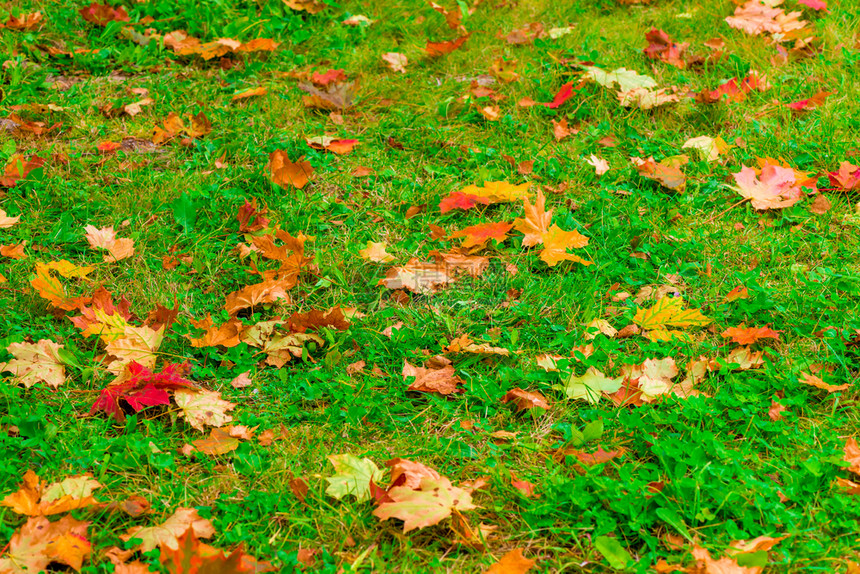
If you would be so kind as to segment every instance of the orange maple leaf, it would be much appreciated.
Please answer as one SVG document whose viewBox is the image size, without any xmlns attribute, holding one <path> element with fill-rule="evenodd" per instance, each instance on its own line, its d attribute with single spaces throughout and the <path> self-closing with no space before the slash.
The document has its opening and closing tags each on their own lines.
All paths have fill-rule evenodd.
<svg viewBox="0 0 860 574">
<path fill-rule="evenodd" d="M 545 197 L 542 190 L 538 190 L 536 202 L 533 206 L 527 197 L 524 198 L 524 202 L 525 218 L 516 218 L 513 225 L 515 229 L 525 235 L 522 244 L 528 247 L 536 245 L 542 242 L 544 234 L 548 232 L 551 221 L 553 210 L 545 211 Z"/>
</svg>

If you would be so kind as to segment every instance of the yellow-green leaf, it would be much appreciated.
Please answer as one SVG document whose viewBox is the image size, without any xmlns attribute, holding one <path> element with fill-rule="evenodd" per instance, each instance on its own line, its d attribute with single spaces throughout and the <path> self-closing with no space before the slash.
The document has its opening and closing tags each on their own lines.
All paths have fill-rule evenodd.
<svg viewBox="0 0 860 574">
<path fill-rule="evenodd" d="M 640 309 L 634 317 L 633 321 L 644 329 L 650 330 L 671 327 L 705 326 L 711 323 L 711 319 L 702 314 L 699 309 L 683 309 L 684 305 L 683 298 L 677 297 L 664 296 L 656 302 L 654 306 L 649 309 Z"/>
</svg>

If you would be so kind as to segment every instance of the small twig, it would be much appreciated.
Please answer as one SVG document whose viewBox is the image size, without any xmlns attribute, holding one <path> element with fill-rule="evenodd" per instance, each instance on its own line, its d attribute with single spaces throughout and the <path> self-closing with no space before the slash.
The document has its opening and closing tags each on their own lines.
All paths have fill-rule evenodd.
<svg viewBox="0 0 860 574">
<path fill-rule="evenodd" d="M 710 223 L 724 215 L 735 207 L 739 206 L 748 201 L 750 201 L 750 198 L 745 198 L 740 201 L 728 207 L 728 208 L 705 221 L 705 223 Z"/>
</svg>

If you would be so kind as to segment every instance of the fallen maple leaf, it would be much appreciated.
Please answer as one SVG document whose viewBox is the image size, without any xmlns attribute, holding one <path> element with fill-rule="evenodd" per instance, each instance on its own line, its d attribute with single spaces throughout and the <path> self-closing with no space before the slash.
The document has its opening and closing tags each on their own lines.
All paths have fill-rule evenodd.
<svg viewBox="0 0 860 574">
<path fill-rule="evenodd" d="M 273 182 L 277 185 L 284 186 L 289 185 L 301 189 L 305 187 L 314 173 L 313 168 L 309 162 L 304 160 L 304 156 L 300 157 L 296 162 L 290 160 L 288 154 L 285 150 L 276 150 L 271 153 L 268 166 Z"/>
<path fill-rule="evenodd" d="M 649 44 L 642 51 L 648 58 L 658 60 L 683 70 L 696 59 L 685 57 L 685 53 L 690 44 L 686 43 L 676 44 L 665 31 L 653 28 L 645 34 L 645 39 Z"/>
<path fill-rule="evenodd" d="M 200 431 L 204 431 L 204 426 L 220 427 L 232 421 L 232 417 L 226 413 L 237 405 L 223 399 L 218 391 L 194 390 L 186 388 L 180 388 L 174 391 L 174 400 L 180 409 L 180 415 L 194 428 Z"/>
<path fill-rule="evenodd" d="M 439 207 L 442 214 L 446 213 L 454 209 L 461 209 L 465 210 L 474 207 L 479 204 L 484 205 L 488 205 L 492 203 L 489 198 L 458 192 L 452 192 L 440 201 Z"/>
<path fill-rule="evenodd" d="M 223 346 L 229 348 L 234 347 L 240 344 L 246 329 L 245 325 L 238 319 L 232 318 L 219 326 L 213 326 L 211 315 L 207 315 L 207 318 L 201 321 L 191 321 L 196 328 L 205 329 L 205 333 L 199 338 L 194 338 L 189 334 L 184 335 L 190 340 L 192 346 L 197 348 L 206 347 Z"/>
<path fill-rule="evenodd" d="M 684 191 L 686 184 L 686 177 L 679 167 L 687 162 L 687 156 L 679 156 L 676 158 L 667 158 L 658 163 L 651 157 L 644 159 L 637 157 L 630 158 L 636 169 L 642 176 L 656 181 L 666 188 L 680 192 Z"/>
<path fill-rule="evenodd" d="M 369 458 L 360 459 L 353 455 L 348 454 L 331 455 L 327 457 L 334 467 L 336 474 L 325 479 L 329 484 L 325 492 L 338 499 L 351 495 L 355 496 L 357 503 L 370 499 L 370 482 L 377 483 L 381 481 L 385 473 Z"/>
<path fill-rule="evenodd" d="M 233 316 L 243 309 L 256 307 L 260 305 L 270 304 L 279 301 L 290 302 L 290 298 L 286 291 L 296 283 L 289 280 L 271 280 L 246 286 L 239 290 L 228 294 L 225 299 L 225 309 L 229 315 Z"/>
<path fill-rule="evenodd" d="M 359 255 L 366 260 L 379 263 L 385 263 L 393 261 L 395 258 L 386 251 L 386 244 L 383 242 L 374 242 L 368 241 L 366 247 L 359 251 Z"/>
<path fill-rule="evenodd" d="M 566 381 L 563 388 L 568 398 L 573 399 L 581 399 L 593 404 L 598 403 L 603 393 L 610 394 L 614 393 L 621 388 L 622 377 L 611 379 L 607 377 L 595 367 L 592 366 L 581 376 L 570 375 Z"/>
<path fill-rule="evenodd" d="M 597 176 L 601 176 L 610 170 L 610 165 L 605 159 L 599 158 L 592 153 L 586 161 L 586 162 L 594 168 Z"/>
<path fill-rule="evenodd" d="M 28 574 L 46 571 L 51 563 L 65 564 L 77 571 L 81 570 L 84 560 L 91 552 L 91 546 L 87 538 L 87 531 L 90 523 L 76 520 L 68 515 L 53 523 L 43 516 L 31 517 L 12 536 L 7 547 L 5 556 L 0 557 L 0 572 L 12 574 Z"/>
<path fill-rule="evenodd" d="M 17 185 L 19 181 L 25 180 L 32 170 L 44 167 L 46 159 L 34 155 L 26 159 L 21 154 L 17 154 L 10 157 L 4 169 L 4 173 L 0 178 L 0 187 L 13 187 Z"/>
<path fill-rule="evenodd" d="M 129 21 L 129 16 L 124 6 L 115 9 L 111 6 L 106 4 L 104 5 L 93 2 L 90 6 L 82 8 L 78 11 L 86 21 L 99 26 L 106 26 L 109 22 L 116 21 Z"/>
<path fill-rule="evenodd" d="M 830 183 L 833 187 L 843 191 L 851 191 L 860 189 L 860 166 L 856 166 L 847 161 L 841 162 L 838 170 L 833 172 L 829 172 L 828 176 Z"/>
<path fill-rule="evenodd" d="M 0 23 L 0 29 L 5 28 L 12 30 L 16 30 L 20 31 L 25 30 L 33 30 L 41 26 L 43 18 L 42 12 L 38 11 L 39 12 L 27 13 L 23 13 L 18 16 L 13 15 L 10 11 L 8 18 L 5 22 Z"/>
<path fill-rule="evenodd" d="M 733 342 L 742 345 L 751 345 L 765 338 L 779 339 L 779 332 L 772 330 L 768 326 L 756 328 L 752 327 L 746 328 L 743 324 L 737 327 L 732 327 L 723 331 L 721 335 L 725 338 L 731 338 Z"/>
<path fill-rule="evenodd" d="M 546 398 L 538 392 L 532 391 L 528 391 L 518 388 L 510 389 L 503 397 L 501 402 L 505 403 L 512 402 L 516 407 L 518 411 L 529 410 L 533 408 L 538 408 L 548 410 L 550 406 Z"/>
<path fill-rule="evenodd" d="M 672 381 L 678 374 L 678 368 L 673 358 L 668 357 L 661 359 L 647 359 L 640 365 L 626 366 L 621 370 L 625 381 L 635 382 L 641 394 L 640 399 L 644 402 L 653 402 L 658 396 L 678 393 L 673 393 L 675 385 Z"/>
<path fill-rule="evenodd" d="M 259 562 L 251 556 L 244 553 L 241 547 L 228 554 L 221 550 L 200 542 L 193 528 L 189 528 L 186 532 L 177 538 L 177 548 L 173 549 L 165 547 L 161 548 L 160 562 L 169 574 L 254 574 L 275 571 L 274 567 L 266 562 Z M 118 568 L 115 574 L 122 574 Z"/>
<path fill-rule="evenodd" d="M 417 490 L 404 486 L 398 486 L 388 490 L 388 497 L 393 502 L 383 502 L 372 513 L 382 520 L 397 518 L 404 521 L 404 534 L 416 528 L 420 529 L 437 524 L 455 512 L 459 513 L 477 508 L 472 502 L 471 494 L 462 488 L 454 487 L 446 477 L 435 478 L 423 477 Z"/>
<path fill-rule="evenodd" d="M 517 548 L 507 553 L 495 563 L 490 566 L 485 572 L 485 574 L 524 574 L 530 570 L 534 565 L 536 561 L 524 557 L 520 548 Z"/>
<path fill-rule="evenodd" d="M 835 92 L 820 91 L 808 98 L 786 104 L 787 107 L 795 111 L 803 111 L 823 105 L 827 97 Z"/>
<path fill-rule="evenodd" d="M 103 486 L 87 474 L 74 477 L 69 477 L 60 482 L 47 485 L 32 470 L 28 470 L 23 477 L 23 482 L 19 490 L 5 497 L 0 504 L 10 508 L 16 513 L 31 516 L 51 515 L 68 512 L 72 510 L 98 504 L 92 496 L 93 491 Z"/>
<path fill-rule="evenodd" d="M 647 330 L 662 329 L 668 326 L 673 327 L 706 326 L 712 321 L 697 309 L 684 309 L 684 300 L 680 297 L 672 297 L 667 295 L 659 299 L 652 308 L 638 310 L 633 319 L 634 323 Z"/>
<path fill-rule="evenodd" d="M 321 90 L 310 83 L 304 82 L 298 84 L 298 88 L 307 93 L 303 98 L 303 102 L 306 107 L 332 111 L 338 111 L 350 108 L 353 104 L 357 85 L 356 82 L 334 82 L 327 85 L 325 90 Z"/>
<path fill-rule="evenodd" d="M 119 377 L 101 391 L 99 397 L 91 407 L 90 415 L 102 410 L 118 422 L 123 422 L 125 418 L 124 406 L 128 406 L 133 412 L 138 412 L 149 406 L 170 404 L 168 391 L 194 388 L 194 383 L 183 378 L 190 368 L 187 364 L 166 364 L 161 373 L 155 373 L 135 361 L 131 361 Z"/>
<path fill-rule="evenodd" d="M 441 479 L 440 475 L 434 470 L 420 463 L 400 458 L 396 458 L 390 460 L 385 463 L 391 470 L 391 478 L 389 488 L 403 486 L 409 488 L 416 489 L 420 488 L 421 481 L 426 477 L 436 480 Z"/>
<path fill-rule="evenodd" d="M 359 140 L 353 139 L 336 139 L 326 136 L 320 136 L 312 138 L 306 138 L 306 141 L 310 147 L 314 149 L 330 151 L 338 155 L 345 155 L 351 152 L 355 146 L 359 144 Z"/>
<path fill-rule="evenodd" d="M 143 552 L 147 552 L 157 547 L 175 551 L 179 550 L 179 537 L 191 529 L 197 538 L 210 538 L 215 534 L 215 530 L 210 520 L 201 517 L 196 509 L 180 507 L 166 520 L 159 525 L 148 527 L 134 526 L 126 534 L 120 535 L 121 539 L 127 542 L 133 539 L 141 540 L 136 548 Z"/>
<path fill-rule="evenodd" d="M 381 58 L 388 66 L 392 71 L 396 72 L 405 73 L 408 60 L 406 56 L 402 54 L 394 52 L 390 52 L 382 55 Z"/>
<path fill-rule="evenodd" d="M 231 435 L 230 430 L 226 430 L 222 428 L 212 428 L 209 437 L 193 441 L 193 445 L 196 450 L 207 455 L 219 455 L 228 453 L 237 449 L 239 445 L 239 440 Z"/>
<path fill-rule="evenodd" d="M 721 137 L 714 138 L 707 136 L 698 136 L 700 137 L 690 138 L 683 144 L 682 149 L 696 149 L 704 160 L 710 162 L 717 161 L 721 155 L 727 152 L 732 146 L 728 145 Z"/>
<path fill-rule="evenodd" d="M 327 4 L 318 0 L 283 0 L 283 3 L 292 10 L 308 12 L 310 14 L 315 14 L 323 10 L 327 7 Z"/>
<path fill-rule="evenodd" d="M 584 236 L 575 230 L 569 231 L 565 231 L 553 224 L 547 231 L 541 235 L 541 242 L 544 247 L 539 256 L 545 263 L 551 267 L 562 261 L 571 261 L 580 263 L 587 266 L 593 264 L 593 262 L 585 260 L 578 256 L 567 252 L 567 249 L 580 248 L 588 245 L 589 239 Z"/>
<path fill-rule="evenodd" d="M 847 439 L 843 450 L 844 454 L 843 460 L 849 463 L 848 471 L 860 475 L 860 448 L 855 437 L 851 437 Z"/>
<path fill-rule="evenodd" d="M 741 196 L 750 200 L 753 207 L 758 210 L 775 209 L 781 209 L 792 206 L 801 200 L 805 194 L 797 177 L 796 170 L 769 163 L 762 168 L 759 178 L 755 169 L 743 165 L 740 172 L 733 174 L 737 187 L 735 188 Z"/>
<path fill-rule="evenodd" d="M 240 92 L 238 92 L 231 96 L 231 100 L 232 102 L 248 99 L 254 97 L 266 95 L 268 92 L 267 87 L 259 86 L 254 88 L 249 88 Z"/>
<path fill-rule="evenodd" d="M 799 382 L 808 385 L 824 390 L 828 393 L 830 393 L 847 390 L 851 387 L 851 383 L 845 383 L 841 385 L 831 385 L 825 382 L 817 376 L 804 372 L 799 373 Z"/>
<path fill-rule="evenodd" d="M 612 71 L 608 72 L 596 67 L 585 67 L 584 79 L 590 79 L 605 87 L 611 87 L 617 84 L 621 93 L 628 92 L 640 88 L 644 89 L 653 88 L 657 86 L 656 80 L 648 76 L 641 75 L 634 71 L 622 67 Z"/>
<path fill-rule="evenodd" d="M 4 229 L 9 228 L 19 223 L 21 216 L 12 217 L 8 217 L 6 212 L 0 208 L 0 229 Z"/>
<path fill-rule="evenodd" d="M 60 354 L 64 346 L 47 339 L 42 339 L 35 343 L 10 343 L 6 350 L 15 357 L 12 361 L 0 363 L 0 372 L 12 372 L 15 377 L 15 382 L 29 388 L 39 382 L 43 382 L 52 388 L 57 388 L 65 382 L 65 374 L 64 361 Z"/>
<path fill-rule="evenodd" d="M 751 35 L 758 35 L 763 33 L 782 34 L 805 27 L 806 22 L 796 20 L 801 12 L 793 12 L 787 15 L 782 9 L 774 7 L 781 2 L 761 2 L 757 0 L 749 0 L 742 5 L 736 7 L 733 16 L 726 17 L 725 20 L 731 27 L 742 30 Z"/>
<path fill-rule="evenodd" d="M 116 233 L 112 226 L 106 227 L 99 229 L 91 225 L 85 227 L 86 233 L 85 237 L 91 247 L 108 251 L 108 255 L 104 256 L 104 262 L 114 262 L 131 257 L 134 253 L 134 243 L 133 239 L 127 238 L 116 238 Z"/>
<path fill-rule="evenodd" d="M 503 242 L 507 238 L 507 234 L 513 226 L 513 224 L 502 222 L 492 222 L 471 226 L 450 234 L 450 238 L 464 238 L 461 248 L 469 248 L 479 246 L 483 246 L 488 240 L 493 239 L 499 243 Z"/>
<path fill-rule="evenodd" d="M 536 201 L 534 205 L 531 204 L 527 196 L 523 198 L 524 205 L 525 217 L 515 219 L 512 226 L 518 231 L 524 234 L 522 245 L 528 247 L 537 245 L 543 242 L 543 236 L 548 233 L 553 210 L 545 211 L 545 198 L 543 192 L 539 188 Z"/>
<path fill-rule="evenodd" d="M 427 42 L 425 48 L 425 53 L 430 57 L 438 57 L 452 52 L 462 46 L 469 38 L 471 34 L 467 34 L 454 40 L 441 42 Z"/>
<path fill-rule="evenodd" d="M 459 391 L 457 386 L 463 383 L 462 379 L 455 375 L 455 370 L 450 360 L 440 355 L 429 358 L 424 367 L 413 366 L 404 359 L 402 374 L 404 380 L 410 377 L 415 377 L 406 390 L 448 395 Z"/>
<path fill-rule="evenodd" d="M 556 94 L 551 102 L 545 103 L 538 103 L 535 105 L 540 105 L 552 109 L 556 109 L 569 100 L 573 95 L 574 90 L 575 90 L 573 82 L 568 82 L 563 85 Z"/>
</svg>

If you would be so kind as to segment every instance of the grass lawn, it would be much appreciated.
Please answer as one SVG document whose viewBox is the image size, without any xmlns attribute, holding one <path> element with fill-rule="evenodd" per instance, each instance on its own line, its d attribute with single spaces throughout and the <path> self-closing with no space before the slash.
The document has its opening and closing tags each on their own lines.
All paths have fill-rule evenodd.
<svg viewBox="0 0 860 574">
<path fill-rule="evenodd" d="M 748 2 L 476 0 L 452 2 L 328 0 L 121 0 L 108 6 L 51 0 L 21 0 L 0 6 L 0 260 L 0 574 L 75 570 L 89 573 L 202 572 L 860 572 L 860 414 L 860 166 L 860 5 L 849 0 Z"/>
</svg>

